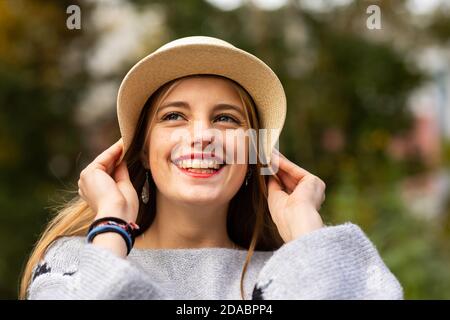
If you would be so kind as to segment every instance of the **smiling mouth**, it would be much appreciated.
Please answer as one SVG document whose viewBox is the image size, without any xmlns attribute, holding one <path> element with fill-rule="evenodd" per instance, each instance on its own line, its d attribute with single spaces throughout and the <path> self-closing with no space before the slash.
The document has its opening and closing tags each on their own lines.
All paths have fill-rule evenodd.
<svg viewBox="0 0 450 320">
<path fill-rule="evenodd" d="M 204 160 L 196 159 L 187 159 L 178 161 L 172 163 L 183 171 L 188 172 L 195 174 L 199 174 L 210 175 L 214 174 L 221 170 L 226 164 L 220 164 L 216 161 L 212 159 L 202 159 Z"/>
</svg>

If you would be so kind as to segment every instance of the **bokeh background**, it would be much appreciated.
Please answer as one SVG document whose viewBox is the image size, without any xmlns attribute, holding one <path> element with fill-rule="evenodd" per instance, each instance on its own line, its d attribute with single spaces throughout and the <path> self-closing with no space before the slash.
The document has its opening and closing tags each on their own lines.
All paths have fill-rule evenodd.
<svg viewBox="0 0 450 320">
<path fill-rule="evenodd" d="M 386 263 L 403 285 L 407 299 L 450 299 L 450 174 L 450 0 L 428 0 L 365 1 L 347 0 L 276 0 L 88 1 L 0 0 L 0 298 L 16 299 L 20 273 L 34 243 L 53 213 L 52 208 L 76 193 L 79 173 L 96 155 L 119 138 L 119 132 L 115 110 L 115 101 L 120 81 L 134 63 L 166 42 L 182 36 L 205 35 L 218 37 L 254 54 L 271 66 L 281 79 L 288 98 L 287 123 L 280 140 L 280 150 L 296 163 L 322 178 L 327 184 L 327 199 L 321 211 L 327 225 L 351 221 L 360 225 L 377 247 Z M 66 8 L 74 3 L 81 8 L 81 29 L 68 29 Z M 367 29 L 367 7 L 374 4 L 381 8 L 381 29 Z"/>
</svg>

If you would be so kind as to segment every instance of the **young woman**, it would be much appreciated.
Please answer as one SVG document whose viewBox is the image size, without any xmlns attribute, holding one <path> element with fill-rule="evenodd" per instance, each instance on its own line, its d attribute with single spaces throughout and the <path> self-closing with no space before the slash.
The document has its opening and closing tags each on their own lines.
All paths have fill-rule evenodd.
<svg viewBox="0 0 450 320">
<path fill-rule="evenodd" d="M 286 113 L 284 92 L 278 78 L 261 60 L 221 40 L 208 37 L 187 37 L 169 43 L 137 63 L 126 76 L 119 90 L 118 115 L 122 138 L 102 153 L 80 173 L 78 195 L 52 220 L 34 249 L 23 275 L 20 295 L 22 299 L 332 299 L 403 299 L 402 287 L 382 261 L 376 249 L 359 227 L 350 223 L 337 226 L 324 226 L 319 211 L 325 197 L 325 182 L 288 160 L 274 148 L 278 132 L 255 140 L 244 134 L 243 143 L 235 143 L 244 131 L 282 128 Z M 262 174 L 265 168 L 270 168 L 272 175 Z M 236 161 L 240 153 L 245 161 Z"/>
</svg>

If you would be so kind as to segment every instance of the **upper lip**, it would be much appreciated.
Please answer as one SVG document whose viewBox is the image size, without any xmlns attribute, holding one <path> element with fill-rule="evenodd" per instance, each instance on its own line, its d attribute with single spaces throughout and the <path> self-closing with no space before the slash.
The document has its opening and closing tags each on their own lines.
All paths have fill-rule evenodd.
<svg viewBox="0 0 450 320">
<path fill-rule="evenodd" d="M 173 160 L 174 163 L 177 163 L 183 160 L 190 159 L 200 159 L 198 160 L 207 159 L 214 160 L 219 164 L 224 164 L 224 163 L 222 158 L 215 155 L 200 153 L 190 153 L 192 154 L 188 154 L 182 155 L 174 159 Z"/>
</svg>

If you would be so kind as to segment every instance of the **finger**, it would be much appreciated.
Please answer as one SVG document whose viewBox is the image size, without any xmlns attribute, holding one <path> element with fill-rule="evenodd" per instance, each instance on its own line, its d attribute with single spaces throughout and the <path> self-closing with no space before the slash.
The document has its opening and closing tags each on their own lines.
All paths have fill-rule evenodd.
<svg viewBox="0 0 450 320">
<path fill-rule="evenodd" d="M 292 195 L 295 197 L 299 196 L 301 198 L 305 198 L 309 199 L 315 205 L 318 210 L 325 199 L 325 194 L 323 185 L 325 184 L 321 179 L 313 175 L 309 175 L 303 179 L 301 184 L 302 188 L 297 188 L 294 190 Z"/>
<path fill-rule="evenodd" d="M 114 179 L 116 182 L 119 189 L 127 200 L 131 199 L 136 195 L 136 191 L 129 177 L 129 174 L 127 166 L 125 161 L 122 161 L 116 169 L 114 173 Z"/>
<path fill-rule="evenodd" d="M 268 168 L 272 175 L 278 182 L 283 189 L 288 189 L 289 193 L 291 193 L 293 189 L 294 189 L 297 182 L 296 180 L 295 180 L 287 174 L 280 170 L 277 169 L 279 169 L 277 163 L 278 158 L 271 158 L 274 160 Z"/>
<path fill-rule="evenodd" d="M 290 174 L 278 165 L 278 170 L 276 170 L 276 174 L 282 182 L 283 184 L 289 192 L 290 193 L 293 191 L 300 181 L 300 177 L 295 177 Z M 275 156 L 277 162 L 277 160 L 281 161 L 281 157 L 279 157 Z M 275 165 L 274 162 L 273 165 Z"/>
<path fill-rule="evenodd" d="M 81 179 L 79 179 L 78 182 L 78 193 L 81 198 L 83 198 L 83 196 L 81 188 Z"/>
<path fill-rule="evenodd" d="M 119 158 L 121 154 L 123 149 L 123 145 L 122 138 L 115 143 L 110 147 L 97 156 L 92 163 L 95 167 L 99 167 L 101 168 L 110 174 L 113 170 L 115 166 L 115 161 Z"/>
<path fill-rule="evenodd" d="M 287 195 L 282 186 L 277 179 L 270 175 L 268 183 L 268 188 L 269 198 L 276 197 L 280 197 L 283 199 L 287 198 L 288 195 Z"/>
<path fill-rule="evenodd" d="M 121 162 L 117 167 L 114 172 L 113 177 L 114 179 L 117 183 L 122 182 L 131 182 L 129 176 L 129 174 L 127 166 L 125 161 L 121 161 Z"/>
<path fill-rule="evenodd" d="M 273 154 L 276 159 L 274 160 L 278 160 L 279 165 L 279 169 L 287 173 L 295 179 L 297 183 L 305 176 L 311 173 L 304 169 L 300 167 L 286 158 L 286 157 L 277 151 L 273 153 Z"/>
<path fill-rule="evenodd" d="M 282 191 L 283 189 L 282 185 L 281 184 L 279 178 L 278 180 L 276 176 L 270 177 L 269 176 L 268 186 L 268 190 L 271 191 L 277 192 L 278 191 Z"/>
<path fill-rule="evenodd" d="M 292 193 L 293 191 L 296 187 L 298 183 L 297 182 L 297 181 L 288 174 L 285 172 L 281 170 L 279 170 L 277 174 L 277 175 L 281 181 L 288 193 Z"/>
<path fill-rule="evenodd" d="M 80 197 L 81 198 L 86 201 L 86 199 L 84 195 L 84 194 L 80 188 L 78 189 L 78 193 Z"/>
<path fill-rule="evenodd" d="M 271 176 L 269 177 L 268 186 L 268 196 L 269 210 L 274 213 L 279 212 L 280 212 L 279 208 L 282 208 L 286 202 L 288 197 L 287 193 L 283 191 L 282 187 L 275 177 L 276 176 Z M 278 219 L 277 215 L 272 217 L 275 219 L 274 222 L 277 223 Z"/>
<path fill-rule="evenodd" d="M 317 211 L 318 209 L 318 211 L 322 208 L 324 201 L 325 203 L 325 193 L 323 193 L 322 196 L 321 200 L 319 202 Z"/>
</svg>

